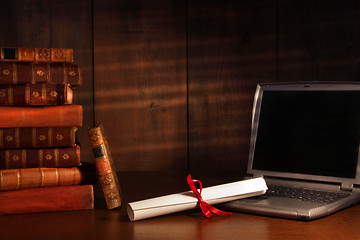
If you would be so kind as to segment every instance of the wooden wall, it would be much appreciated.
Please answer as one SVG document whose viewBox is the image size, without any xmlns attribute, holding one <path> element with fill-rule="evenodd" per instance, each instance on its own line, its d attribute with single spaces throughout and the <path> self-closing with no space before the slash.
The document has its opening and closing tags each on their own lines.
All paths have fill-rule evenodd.
<svg viewBox="0 0 360 240">
<path fill-rule="evenodd" d="M 84 127 L 78 131 L 84 161 L 92 161 L 85 134 L 85 128 L 103 123 L 118 171 L 176 170 L 209 171 L 244 171 L 248 153 L 252 102 L 256 84 L 260 82 L 289 81 L 358 81 L 360 73 L 359 37 L 360 29 L 360 5 L 356 0 L 343 1 L 227 0 L 153 0 L 76 0 L 72 1 L 48 0 L 17 0 L 3 2 L 0 11 L 0 46 L 46 47 L 66 47 L 74 49 L 76 62 L 82 65 L 84 73 L 84 85 L 76 89 L 76 103 L 84 106 Z"/>
</svg>

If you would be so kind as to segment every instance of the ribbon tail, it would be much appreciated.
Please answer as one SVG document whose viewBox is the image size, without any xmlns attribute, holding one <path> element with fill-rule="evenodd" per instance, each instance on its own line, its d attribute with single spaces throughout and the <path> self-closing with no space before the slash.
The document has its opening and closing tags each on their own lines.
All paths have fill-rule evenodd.
<svg viewBox="0 0 360 240">
<path fill-rule="evenodd" d="M 216 208 L 205 202 L 205 204 L 208 210 L 215 214 L 223 216 L 231 216 L 232 214 L 233 213 L 223 211 Z"/>
<path fill-rule="evenodd" d="M 212 215 L 212 213 L 223 216 L 229 216 L 233 214 L 231 213 L 222 211 L 218 209 L 217 209 L 204 201 L 201 196 L 202 187 L 202 183 L 198 180 L 194 180 L 191 178 L 191 174 L 189 174 L 187 178 L 187 181 L 189 186 L 198 199 L 200 207 L 202 211 L 207 218 L 210 218 Z M 195 182 L 199 183 L 200 187 L 200 193 L 195 186 Z"/>
</svg>

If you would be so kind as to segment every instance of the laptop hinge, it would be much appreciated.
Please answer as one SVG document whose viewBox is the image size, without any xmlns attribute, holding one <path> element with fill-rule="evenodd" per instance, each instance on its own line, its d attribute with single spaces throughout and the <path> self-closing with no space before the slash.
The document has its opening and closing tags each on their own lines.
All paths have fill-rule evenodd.
<svg viewBox="0 0 360 240">
<path fill-rule="evenodd" d="M 261 174 L 254 174 L 250 176 L 247 177 L 252 178 L 254 178 L 265 177 Z"/>
<path fill-rule="evenodd" d="M 341 190 L 348 191 L 352 191 L 353 189 L 353 184 L 351 183 L 342 183 L 341 186 Z"/>
</svg>

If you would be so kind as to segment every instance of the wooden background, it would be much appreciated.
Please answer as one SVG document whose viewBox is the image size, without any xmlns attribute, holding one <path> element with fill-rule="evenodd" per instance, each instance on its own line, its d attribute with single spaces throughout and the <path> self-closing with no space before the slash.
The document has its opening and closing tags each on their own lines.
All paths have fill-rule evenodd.
<svg viewBox="0 0 360 240">
<path fill-rule="evenodd" d="M 0 45 L 19 47 L 65 47 L 74 49 L 76 62 L 82 65 L 84 84 L 76 89 L 76 103 L 84 106 L 84 126 L 77 133 L 81 144 L 83 161 L 92 161 L 85 131 L 87 127 L 103 124 L 118 171 L 182 170 L 219 172 L 234 171 L 245 171 L 248 153 L 252 102 L 256 84 L 260 82 L 291 81 L 360 81 L 360 1 L 345 1 L 225 0 L 83 0 L 64 1 L 60 0 L 15 0 L 2 2 L 0 10 Z"/>
</svg>

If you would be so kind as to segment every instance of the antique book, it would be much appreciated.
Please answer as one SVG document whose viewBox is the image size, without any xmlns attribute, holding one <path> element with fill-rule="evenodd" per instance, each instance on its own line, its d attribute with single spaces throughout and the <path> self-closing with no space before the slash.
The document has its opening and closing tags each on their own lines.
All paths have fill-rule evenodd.
<svg viewBox="0 0 360 240">
<path fill-rule="evenodd" d="M 27 127 L 19 128 L 15 127 L 13 128 L 0 128 L 0 149 L 27 148 L 41 148 L 66 147 L 75 146 L 75 142 L 77 127 Z"/>
<path fill-rule="evenodd" d="M 16 149 L 0 149 L 0 169 L 14 169 L 25 168 L 48 167 L 72 167 L 81 165 L 80 158 L 80 146 L 77 145 L 73 147 L 61 148 L 38 148 Z"/>
<path fill-rule="evenodd" d="M 29 84 L 42 83 L 65 84 L 69 84 L 73 86 L 81 85 L 82 81 L 81 69 L 80 65 L 72 63 L 56 63 L 52 62 L 48 63 L 21 62 L 20 62 L 0 62 L 0 85 L 17 84 Z"/>
<path fill-rule="evenodd" d="M 73 103 L 73 91 L 72 87 L 68 84 L 25 84 L 23 85 L 0 85 L 0 105 L 5 106 L 14 106 L 37 105 L 65 105 Z"/>
<path fill-rule="evenodd" d="M 0 192 L 0 215 L 2 215 L 32 213 L 79 210 L 88 210 L 94 208 L 94 193 L 92 185 L 77 185 L 73 186 L 50 187 L 27 189 L 12 191 Z"/>
<path fill-rule="evenodd" d="M 26 106 L 22 107 L 14 106 L 0 106 L 0 113 L 1 119 L 0 124 L 0 128 L 27 127 L 47 127 L 51 126 L 55 127 L 77 127 L 82 126 L 83 116 L 83 111 L 81 105 L 63 105 L 59 106 Z"/>
<path fill-rule="evenodd" d="M 0 170 L 0 191 L 17 190 L 22 189 L 44 187 L 66 186 L 71 185 L 92 184 L 94 178 L 94 174 L 93 172 L 81 167 L 73 167 L 69 168 L 32 168 L 14 169 L 10 169 Z"/>
<path fill-rule="evenodd" d="M 102 125 L 94 128 L 88 129 L 88 136 L 94 159 L 96 169 L 99 179 L 104 195 L 108 209 L 112 209 L 121 206 L 122 201 L 122 197 L 121 190 L 119 185 L 116 171 L 114 163 L 112 159 L 109 147 L 104 134 Z"/>
<path fill-rule="evenodd" d="M 67 48 L 28 48 L 6 47 L 2 47 L 0 50 L 0 61 L 13 61 L 36 62 L 73 62 L 74 59 L 73 54 L 73 49 Z"/>
</svg>

